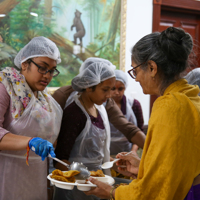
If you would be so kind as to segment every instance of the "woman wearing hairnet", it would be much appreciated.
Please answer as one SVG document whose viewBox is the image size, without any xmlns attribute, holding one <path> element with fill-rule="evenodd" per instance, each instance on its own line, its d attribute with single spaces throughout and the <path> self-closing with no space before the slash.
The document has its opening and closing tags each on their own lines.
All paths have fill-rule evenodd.
<svg viewBox="0 0 200 200">
<path fill-rule="evenodd" d="M 110 97 L 112 87 L 114 87 L 115 81 L 115 74 L 114 72 L 115 66 L 107 60 L 99 58 L 89 58 L 80 66 L 80 72 L 72 81 L 72 86 L 75 91 L 70 96 L 67 101 L 68 106 L 64 110 L 61 128 L 58 138 L 57 145 L 55 150 L 57 157 L 65 162 L 70 163 L 73 161 L 82 162 L 90 171 L 94 171 L 101 169 L 101 165 L 105 162 L 110 160 L 110 153 L 109 149 L 110 145 L 110 132 L 109 123 L 105 109 L 102 104 Z M 88 197 L 82 192 L 75 188 L 71 191 L 55 188 L 54 200 L 57 199 L 68 199 L 73 200 L 82 199 L 80 200 L 89 199 L 100 199 L 93 196 Z M 55 166 L 62 170 L 68 170 L 65 166 L 56 163 Z M 105 170 L 104 173 L 110 176 L 110 170 Z M 78 92 L 80 94 L 74 94 Z"/>
<path fill-rule="evenodd" d="M 60 53 L 56 45 L 50 40 L 44 37 L 35 37 L 23 48 L 19 52 L 15 58 L 14 62 L 20 72 L 13 68 L 6 67 L 0 74 L 0 155 L 0 178 L 1 182 L 0 187 L 0 199 L 7 199 L 12 200 L 16 199 L 25 200 L 43 200 L 47 199 L 47 160 L 44 159 L 49 155 L 55 157 L 53 145 L 52 144 L 56 139 L 60 129 L 62 114 L 62 110 L 56 101 L 49 95 L 45 89 L 53 77 L 58 75 L 59 71 L 56 69 L 56 65 L 61 62 Z M 24 156 L 26 152 L 28 156 Z"/>
<path fill-rule="evenodd" d="M 136 125 L 137 127 L 137 119 L 133 110 L 132 109 L 132 104 L 134 103 L 129 100 L 124 94 L 126 88 L 128 83 L 128 79 L 126 73 L 120 70 L 115 70 L 116 80 L 116 82 L 114 88 L 112 88 L 111 96 L 115 101 L 118 106 L 129 122 L 130 122 Z M 119 130 L 114 127 L 112 123 L 110 123 L 111 133 L 111 142 L 110 151 L 111 155 L 115 155 L 121 152 L 126 152 L 131 151 L 132 145 L 127 139 Z"/>
<path fill-rule="evenodd" d="M 115 88 L 113 90 L 112 94 L 112 98 L 114 99 L 118 106 L 122 104 L 123 101 L 127 100 L 127 98 L 124 94 L 125 91 L 128 85 L 128 78 L 126 73 L 121 70 L 115 70 L 116 80 Z M 144 122 L 142 110 L 141 105 L 139 101 L 133 98 L 128 98 L 128 102 L 131 107 L 130 109 L 133 110 L 134 113 L 136 118 L 138 128 L 140 128 L 143 132 L 143 126 Z M 120 107 L 121 109 L 121 106 Z"/>
<path fill-rule="evenodd" d="M 189 84 L 194 85 L 198 85 L 199 89 L 200 87 L 200 68 L 196 68 L 192 70 L 184 77 L 188 82 Z M 200 91 L 198 95 L 200 96 Z"/>
<path fill-rule="evenodd" d="M 115 70 L 116 81 L 114 86 L 111 91 L 111 97 L 112 97 L 119 108 L 128 121 L 137 126 L 137 120 L 134 112 L 132 109 L 132 103 L 124 94 L 126 87 L 127 89 L 128 82 L 128 78 L 125 72 L 124 72 L 120 70 Z M 134 151 L 135 153 L 138 149 L 137 145 L 130 142 L 128 140 L 122 132 L 120 131 L 110 122 L 111 138 L 110 149 L 110 153 L 112 157 L 115 157 L 118 153 L 125 152 Z M 118 183 L 126 181 L 127 184 L 131 181 L 127 179 L 122 179 L 122 176 L 123 177 L 121 173 L 117 173 L 117 167 L 114 167 L 111 171 L 112 176 L 115 177 L 115 181 L 120 182 Z"/>
</svg>

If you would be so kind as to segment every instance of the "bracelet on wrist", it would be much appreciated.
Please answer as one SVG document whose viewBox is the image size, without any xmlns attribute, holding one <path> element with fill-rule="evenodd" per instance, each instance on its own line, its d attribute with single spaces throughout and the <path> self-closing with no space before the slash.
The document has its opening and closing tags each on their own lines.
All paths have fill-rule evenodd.
<svg viewBox="0 0 200 200">
<path fill-rule="evenodd" d="M 26 149 L 27 150 L 25 155 L 26 157 L 26 164 L 29 166 L 28 160 L 29 156 L 30 147 L 29 146 L 29 142 L 32 138 L 33 140 L 33 137 L 29 139 Z"/>
<path fill-rule="evenodd" d="M 115 200 L 114 196 L 113 195 L 114 188 L 115 189 L 117 188 L 113 187 L 112 188 L 110 191 L 110 200 Z"/>
</svg>

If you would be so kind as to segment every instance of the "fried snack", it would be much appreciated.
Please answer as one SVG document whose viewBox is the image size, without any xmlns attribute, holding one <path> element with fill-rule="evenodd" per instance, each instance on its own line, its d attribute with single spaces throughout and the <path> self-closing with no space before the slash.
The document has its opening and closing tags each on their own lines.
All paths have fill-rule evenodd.
<svg viewBox="0 0 200 200">
<path fill-rule="evenodd" d="M 52 178 L 56 180 L 66 182 L 75 183 L 75 179 L 74 175 L 76 175 L 80 173 L 80 172 L 76 170 L 72 170 L 65 172 L 60 171 L 62 170 L 57 169 L 53 171 L 51 177 Z"/>
<path fill-rule="evenodd" d="M 112 177 L 116 177 L 121 173 L 116 172 L 115 170 L 111 169 L 111 175 Z"/>
<path fill-rule="evenodd" d="M 75 177 L 71 176 L 73 177 L 67 178 L 66 178 L 69 182 L 73 182 L 74 184 L 75 180 Z"/>
<path fill-rule="evenodd" d="M 102 170 L 98 170 L 96 171 L 90 171 L 90 176 L 99 177 L 105 177 L 105 176 Z"/>
<path fill-rule="evenodd" d="M 63 176 L 57 175 L 53 175 L 50 177 L 56 180 L 64 182 L 75 183 L 75 178 L 73 177 L 67 178 Z"/>
<path fill-rule="evenodd" d="M 58 175 L 63 176 L 63 172 L 61 170 L 57 169 L 55 169 L 52 173 L 52 175 Z"/>
<path fill-rule="evenodd" d="M 93 171 L 90 171 L 90 176 L 95 176 L 95 173 L 97 172 Z"/>
<path fill-rule="evenodd" d="M 79 171 L 75 170 L 69 170 L 71 171 L 67 171 L 63 173 L 63 176 L 67 178 L 73 177 L 74 176 L 80 173 Z"/>
<path fill-rule="evenodd" d="M 69 182 L 68 179 L 62 176 L 58 175 L 52 175 L 51 178 L 53 178 L 53 179 L 65 182 Z"/>
</svg>

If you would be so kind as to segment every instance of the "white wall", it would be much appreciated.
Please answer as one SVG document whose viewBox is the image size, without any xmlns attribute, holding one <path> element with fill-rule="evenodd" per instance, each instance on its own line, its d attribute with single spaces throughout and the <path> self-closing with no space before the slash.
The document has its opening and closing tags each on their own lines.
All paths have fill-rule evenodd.
<svg viewBox="0 0 200 200">
<path fill-rule="evenodd" d="M 131 50 L 135 43 L 142 37 L 152 32 L 152 28 L 153 6 L 153 1 L 151 0 L 127 0 L 127 13 L 126 34 L 126 60 L 125 67 L 126 73 L 130 68 L 131 70 Z M 144 95 L 141 87 L 140 84 L 133 79 L 128 75 L 129 80 L 129 84 L 127 89 L 126 90 L 126 95 L 128 96 L 132 96 L 138 100 L 139 100 L 142 106 L 144 119 L 144 124 L 148 124 L 149 116 L 150 100 L 150 96 L 148 95 Z"/>
</svg>

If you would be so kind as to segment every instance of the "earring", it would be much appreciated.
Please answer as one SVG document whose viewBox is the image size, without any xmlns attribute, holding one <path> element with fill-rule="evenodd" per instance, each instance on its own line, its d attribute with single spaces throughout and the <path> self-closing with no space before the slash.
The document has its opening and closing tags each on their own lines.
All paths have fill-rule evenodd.
<svg viewBox="0 0 200 200">
<path fill-rule="evenodd" d="M 156 77 L 152 76 L 152 79 L 155 80 L 155 78 Z"/>
</svg>

